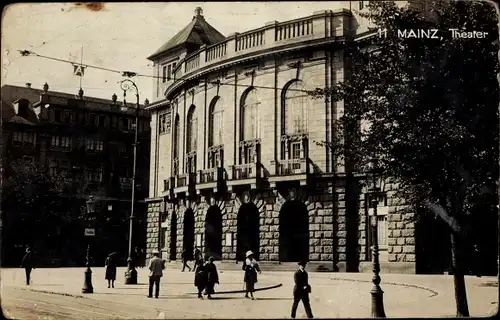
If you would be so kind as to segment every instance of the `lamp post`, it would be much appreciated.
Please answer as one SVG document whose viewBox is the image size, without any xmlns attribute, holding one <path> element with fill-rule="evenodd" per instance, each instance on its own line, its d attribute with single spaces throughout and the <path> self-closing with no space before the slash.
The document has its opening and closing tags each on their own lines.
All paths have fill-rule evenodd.
<svg viewBox="0 0 500 320">
<path fill-rule="evenodd" d="M 381 279 L 379 274 L 380 272 L 379 251 L 378 238 L 378 227 L 377 210 L 380 198 L 381 198 L 385 195 L 382 190 L 383 179 L 379 168 L 375 166 L 374 167 L 371 173 L 372 182 L 372 186 L 369 191 L 369 204 L 373 211 L 373 215 L 370 216 L 370 225 L 372 229 L 371 236 L 372 234 L 372 265 L 373 275 L 372 279 L 373 287 L 370 292 L 372 296 L 371 317 L 378 318 L 386 318 L 383 302 L 383 291 L 380 286 Z"/>
<path fill-rule="evenodd" d="M 82 293 L 93 293 L 92 276 L 92 272 L 90 266 L 91 263 L 90 258 L 90 244 L 87 245 L 86 258 L 86 270 L 84 273 L 84 285 L 82 289 Z M 91 220 L 91 216 L 95 211 L 95 201 L 94 201 L 92 196 L 90 196 L 88 201 L 86 202 L 87 212 L 89 215 L 88 219 Z M 84 236 L 92 236 L 93 234 L 92 232 L 88 232 L 89 229 L 86 228 L 85 231 Z"/>
<path fill-rule="evenodd" d="M 125 284 L 137 284 L 137 272 L 135 268 L 135 264 L 132 258 L 132 247 L 133 225 L 134 213 L 136 181 L 135 183 L 136 175 L 137 152 L 138 136 L 138 125 L 140 105 L 139 102 L 139 92 L 138 88 L 134 82 L 128 78 L 124 80 L 120 81 L 120 86 L 123 91 L 124 99 L 124 103 L 123 107 L 126 111 L 128 108 L 126 104 L 126 92 L 132 90 L 134 91 L 136 96 L 135 119 L 135 126 L 133 150 L 133 168 L 132 183 L 131 206 L 131 211 L 129 219 L 129 240 L 128 249 L 127 270 L 125 274 Z"/>
</svg>

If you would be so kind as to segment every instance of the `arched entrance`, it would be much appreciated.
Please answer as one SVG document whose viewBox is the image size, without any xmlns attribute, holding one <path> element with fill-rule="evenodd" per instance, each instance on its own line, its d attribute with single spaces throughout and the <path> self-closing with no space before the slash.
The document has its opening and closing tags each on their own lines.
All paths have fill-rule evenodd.
<svg viewBox="0 0 500 320">
<path fill-rule="evenodd" d="M 187 209 L 184 214 L 183 225 L 183 250 L 185 250 L 187 254 L 187 258 L 191 260 L 193 259 L 194 244 L 195 238 L 195 222 L 194 213 L 191 209 Z"/>
<path fill-rule="evenodd" d="M 260 233 L 259 212 L 257 207 L 253 203 L 243 204 L 238 211 L 237 222 L 237 260 L 244 260 L 246 251 L 250 250 L 255 253 L 255 257 L 257 260 L 259 256 L 260 240 Z"/>
<path fill-rule="evenodd" d="M 220 210 L 217 206 L 211 206 L 207 212 L 205 223 L 205 259 L 207 259 L 211 256 L 215 257 L 215 259 L 220 260 L 222 259 L 222 214 Z"/>
<path fill-rule="evenodd" d="M 169 259 L 172 260 L 176 260 L 177 246 L 177 216 L 175 212 L 173 212 L 171 219 L 170 237 L 169 252 Z"/>
<path fill-rule="evenodd" d="M 294 200 L 285 202 L 280 210 L 279 221 L 279 229 L 280 233 L 279 244 L 279 249 L 280 261 L 285 262 L 297 262 L 301 260 L 308 260 L 309 256 L 309 226 L 308 211 L 305 205 L 298 200 Z"/>
</svg>

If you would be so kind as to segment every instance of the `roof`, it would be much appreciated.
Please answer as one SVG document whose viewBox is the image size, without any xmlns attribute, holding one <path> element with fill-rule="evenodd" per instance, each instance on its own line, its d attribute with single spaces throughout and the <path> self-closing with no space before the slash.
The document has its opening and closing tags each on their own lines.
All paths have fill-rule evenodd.
<svg viewBox="0 0 500 320">
<path fill-rule="evenodd" d="M 1 112 L 0 117 L 2 118 L 2 122 L 10 122 L 23 123 L 18 119 L 14 120 L 13 118 L 16 114 L 13 104 L 21 99 L 26 99 L 32 105 L 40 100 L 40 93 L 44 91 L 24 86 L 5 85 L 1 87 Z M 33 122 L 26 121 L 30 124 Z"/>
<path fill-rule="evenodd" d="M 24 118 L 20 116 L 16 115 L 15 115 L 7 122 L 11 123 L 15 123 L 29 125 L 30 125 L 34 126 L 37 125 Z"/>
<path fill-rule="evenodd" d="M 226 38 L 206 21 L 201 13 L 201 9 L 197 8 L 195 11 L 196 14 L 188 25 L 175 35 L 171 39 L 158 49 L 155 53 L 147 58 L 151 60 L 157 56 L 183 44 L 195 44 L 200 46 L 205 44 L 208 45 L 222 41 Z"/>
</svg>

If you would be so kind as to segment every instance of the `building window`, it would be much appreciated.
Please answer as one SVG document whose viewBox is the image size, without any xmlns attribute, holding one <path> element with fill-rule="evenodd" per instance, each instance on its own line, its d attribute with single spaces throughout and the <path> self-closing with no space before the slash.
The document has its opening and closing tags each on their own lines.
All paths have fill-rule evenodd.
<svg viewBox="0 0 500 320">
<path fill-rule="evenodd" d="M 68 173 L 69 169 L 69 162 L 66 160 L 51 159 L 49 163 L 49 174 L 52 176 L 61 175 L 65 176 Z"/>
<path fill-rule="evenodd" d="M 172 71 L 172 65 L 168 65 L 167 70 L 167 80 L 170 80 L 171 79 Z"/>
<path fill-rule="evenodd" d="M 295 81 L 285 89 L 282 105 L 282 135 L 294 135 L 307 133 L 308 131 L 307 120 L 308 122 L 307 113 L 308 99 L 303 87 L 302 81 Z"/>
<path fill-rule="evenodd" d="M 35 137 L 36 137 L 34 132 L 13 132 L 12 136 L 12 140 L 14 145 L 19 145 L 23 144 L 30 145 L 35 145 Z"/>
<path fill-rule="evenodd" d="M 187 120 L 187 138 L 186 142 L 187 146 L 187 153 L 196 152 L 197 140 L 197 119 L 195 111 L 196 111 L 196 108 L 193 104 L 188 111 Z"/>
<path fill-rule="evenodd" d="M 291 159 L 301 159 L 301 149 L 302 147 L 301 142 L 292 142 L 291 145 Z"/>
<path fill-rule="evenodd" d="M 130 129 L 130 122 L 128 118 L 122 118 L 122 130 L 127 131 Z"/>
<path fill-rule="evenodd" d="M 61 117 L 62 119 L 61 114 L 62 112 L 59 110 L 55 110 L 54 113 L 54 120 L 57 122 L 61 122 Z"/>
<path fill-rule="evenodd" d="M 387 197 L 382 200 L 377 207 L 377 233 L 378 243 L 381 250 L 387 250 L 388 242 L 388 214 Z M 372 219 L 373 213 L 374 213 L 373 208 L 369 208 L 368 213 L 369 219 Z"/>
<path fill-rule="evenodd" d="M 88 151 L 93 151 L 102 152 L 103 150 L 103 141 L 99 140 L 100 139 L 87 138 L 85 142 L 87 152 Z"/>
<path fill-rule="evenodd" d="M 95 114 L 91 114 L 93 113 L 89 114 L 89 125 L 90 125 L 94 126 L 96 123 L 96 118 Z"/>
<path fill-rule="evenodd" d="M 69 111 L 65 111 L 64 114 L 64 123 L 69 124 L 73 123 L 72 122 L 72 113 Z"/>
<path fill-rule="evenodd" d="M 174 139 L 173 144 L 174 142 L 173 151 L 174 158 L 179 158 L 179 150 L 180 140 L 179 142 L 180 134 L 180 119 L 178 114 L 176 114 L 174 124 Z"/>
<path fill-rule="evenodd" d="M 209 146 L 216 146 L 223 145 L 223 112 L 224 114 L 223 103 L 218 95 L 212 101 L 210 105 L 209 112 Z"/>
<path fill-rule="evenodd" d="M 106 116 L 102 115 L 100 116 L 99 117 L 98 126 L 102 128 L 106 127 Z"/>
<path fill-rule="evenodd" d="M 117 116 L 111 116 L 111 128 L 116 129 L 117 127 Z"/>
<path fill-rule="evenodd" d="M 100 168 L 90 168 L 86 170 L 86 179 L 87 181 L 96 182 L 102 182 L 103 180 L 103 170 L 100 166 Z"/>
<path fill-rule="evenodd" d="M 255 140 L 260 138 L 260 129 L 258 115 L 258 111 L 260 103 L 258 100 L 257 91 L 256 89 L 253 89 L 249 92 L 248 92 L 241 107 L 240 128 L 241 135 L 242 137 L 241 141 Z"/>
<path fill-rule="evenodd" d="M 364 2 L 366 1 L 359 1 L 359 10 L 363 10 L 365 6 Z"/>
<path fill-rule="evenodd" d="M 165 83 L 167 80 L 167 66 L 163 66 L 162 82 Z"/>
<path fill-rule="evenodd" d="M 51 148 L 57 148 L 66 149 L 70 149 L 71 147 L 71 141 L 70 137 L 58 136 L 53 136 L 51 140 Z"/>
</svg>

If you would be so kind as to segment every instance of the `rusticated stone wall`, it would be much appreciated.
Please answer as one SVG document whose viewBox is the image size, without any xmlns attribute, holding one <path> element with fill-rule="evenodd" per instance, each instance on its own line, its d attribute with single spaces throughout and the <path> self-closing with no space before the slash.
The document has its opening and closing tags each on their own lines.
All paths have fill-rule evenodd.
<svg viewBox="0 0 500 320">
<path fill-rule="evenodd" d="M 160 224 L 160 215 L 162 203 L 161 201 L 152 201 L 148 203 L 147 224 L 147 237 L 146 244 L 147 248 L 146 249 L 147 259 L 150 258 L 154 249 L 159 249 Z"/>
</svg>

